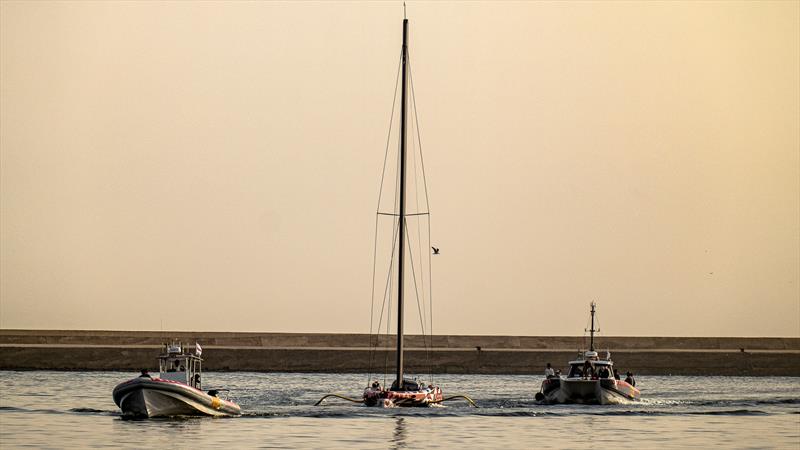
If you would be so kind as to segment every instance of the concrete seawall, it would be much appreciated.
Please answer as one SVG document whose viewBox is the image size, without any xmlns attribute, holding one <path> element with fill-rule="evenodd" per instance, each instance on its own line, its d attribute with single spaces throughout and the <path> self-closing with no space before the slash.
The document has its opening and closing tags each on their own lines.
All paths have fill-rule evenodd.
<svg viewBox="0 0 800 450">
<path fill-rule="evenodd" d="M 190 345 L 200 342 L 203 347 L 204 368 L 208 370 L 310 372 L 382 372 L 387 360 L 391 371 L 394 359 L 394 338 L 384 336 L 378 344 L 381 348 L 370 357 L 369 336 L 360 334 L 238 333 L 25 330 L 0 330 L 0 370 L 135 370 L 155 367 L 155 358 L 164 342 L 174 338 Z M 597 347 L 603 351 L 610 349 L 617 368 L 645 375 L 767 375 L 800 376 L 800 338 L 601 337 L 597 339 Z M 493 336 L 433 336 L 426 344 L 421 335 L 406 336 L 406 363 L 408 372 L 499 374 L 539 374 L 547 361 L 561 369 L 586 345 L 583 337 Z"/>
</svg>

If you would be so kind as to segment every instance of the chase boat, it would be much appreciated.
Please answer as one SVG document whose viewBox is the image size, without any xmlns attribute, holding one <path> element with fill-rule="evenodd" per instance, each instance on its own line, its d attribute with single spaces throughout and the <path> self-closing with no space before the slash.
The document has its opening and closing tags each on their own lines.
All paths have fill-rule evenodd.
<svg viewBox="0 0 800 450">
<path fill-rule="evenodd" d="M 177 416 L 236 416 L 241 414 L 241 409 L 237 404 L 219 395 L 228 390 L 218 389 L 203 392 L 201 382 L 202 348 L 196 343 L 196 354 L 190 354 L 183 351 L 181 343 L 174 343 L 164 346 L 162 354 L 158 356 L 160 374 L 156 377 L 149 375 L 145 369 L 139 377 L 118 384 L 113 391 L 113 398 L 125 417 L 147 418 Z"/>
<path fill-rule="evenodd" d="M 601 359 L 594 347 L 594 333 L 599 330 L 594 330 L 595 303 L 591 302 L 591 310 L 590 347 L 588 351 L 579 354 L 577 359 L 569 362 L 570 368 L 568 374 L 565 378 L 560 376 L 548 376 L 542 383 L 540 391 L 535 396 L 536 400 L 548 404 L 598 404 L 602 405 L 626 403 L 640 399 L 640 391 L 628 382 L 616 378 L 610 352 L 606 353 L 605 359 Z"/>
</svg>

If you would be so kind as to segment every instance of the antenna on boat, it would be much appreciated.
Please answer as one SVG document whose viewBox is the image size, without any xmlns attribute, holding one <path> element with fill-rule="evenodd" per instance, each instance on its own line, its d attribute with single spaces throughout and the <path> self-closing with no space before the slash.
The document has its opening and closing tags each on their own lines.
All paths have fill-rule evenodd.
<svg viewBox="0 0 800 450">
<path fill-rule="evenodd" d="M 407 3 L 403 2 L 404 16 L 404 20 L 408 19 L 407 18 L 406 13 L 406 4 Z"/>
<path fill-rule="evenodd" d="M 594 344 L 594 333 L 600 330 L 594 329 L 595 319 L 595 310 L 596 304 L 593 300 L 591 303 L 591 327 L 588 331 L 590 332 L 590 344 L 589 351 L 595 351 Z"/>
</svg>

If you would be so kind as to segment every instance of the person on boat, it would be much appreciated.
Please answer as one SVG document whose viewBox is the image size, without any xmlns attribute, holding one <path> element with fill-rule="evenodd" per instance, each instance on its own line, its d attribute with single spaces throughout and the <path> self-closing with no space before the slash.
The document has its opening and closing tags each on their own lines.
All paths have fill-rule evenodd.
<svg viewBox="0 0 800 450">
<path fill-rule="evenodd" d="M 152 379 L 152 378 L 147 369 L 141 369 L 141 374 L 138 376 L 141 378 L 147 378 Z"/>
<path fill-rule="evenodd" d="M 594 368 L 593 364 L 590 360 L 586 360 L 584 364 L 583 371 L 582 371 L 584 379 L 593 378 L 594 376 Z"/>
<path fill-rule="evenodd" d="M 555 372 L 551 365 L 552 364 L 548 362 L 547 364 L 546 362 L 545 377 L 548 378 L 548 379 L 555 376 Z"/>
<path fill-rule="evenodd" d="M 606 366 L 602 366 L 598 373 L 598 377 L 603 379 L 611 377 L 610 376 L 610 372 Z"/>
<path fill-rule="evenodd" d="M 613 371 L 614 377 L 616 380 L 620 380 L 621 378 L 621 377 L 619 373 L 618 369 L 614 368 Z"/>
<path fill-rule="evenodd" d="M 376 390 L 380 390 L 381 388 L 381 387 L 380 383 L 376 380 L 371 384 L 372 389 Z"/>
<path fill-rule="evenodd" d="M 629 370 L 626 374 L 626 378 L 624 381 L 634 387 L 635 387 L 636 383 L 632 373 Z"/>
</svg>

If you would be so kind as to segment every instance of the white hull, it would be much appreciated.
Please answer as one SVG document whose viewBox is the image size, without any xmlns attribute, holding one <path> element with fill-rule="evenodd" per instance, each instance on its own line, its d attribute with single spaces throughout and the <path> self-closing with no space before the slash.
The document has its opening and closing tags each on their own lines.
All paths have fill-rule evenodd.
<svg viewBox="0 0 800 450">
<path fill-rule="evenodd" d="M 239 406 L 234 403 L 221 399 L 180 383 L 165 381 L 157 379 L 153 380 L 139 378 L 123 383 L 116 387 L 114 391 L 114 399 L 122 411 L 124 416 L 141 417 L 198 416 L 231 416 L 241 414 Z"/>
<path fill-rule="evenodd" d="M 595 404 L 606 405 L 623 404 L 638 400 L 639 392 L 628 384 L 620 381 L 604 380 L 562 379 L 559 387 L 544 393 L 543 402 L 551 404 Z"/>
</svg>

